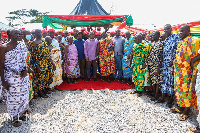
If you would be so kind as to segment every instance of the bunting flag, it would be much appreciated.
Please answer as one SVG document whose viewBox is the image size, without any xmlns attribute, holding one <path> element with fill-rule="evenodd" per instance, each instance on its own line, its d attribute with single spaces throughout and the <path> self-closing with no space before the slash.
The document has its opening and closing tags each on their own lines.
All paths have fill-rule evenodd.
<svg viewBox="0 0 200 133">
<path fill-rule="evenodd" d="M 59 28 L 54 25 L 56 23 L 60 25 L 64 25 L 71 26 L 79 27 L 83 26 L 86 27 L 90 25 L 93 26 L 100 26 L 108 24 L 115 22 L 123 21 L 124 19 L 128 17 L 128 24 L 134 23 L 132 21 L 131 23 L 132 17 L 128 15 L 45 15 L 44 19 L 43 20 L 43 25 L 42 23 L 43 28 L 49 26 L 50 26 L 55 29 Z"/>
</svg>

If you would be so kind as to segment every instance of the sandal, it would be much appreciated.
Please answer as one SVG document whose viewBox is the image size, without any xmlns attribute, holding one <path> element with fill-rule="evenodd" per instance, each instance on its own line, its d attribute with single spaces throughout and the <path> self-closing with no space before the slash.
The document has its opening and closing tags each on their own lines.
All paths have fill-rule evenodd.
<svg viewBox="0 0 200 133">
<path fill-rule="evenodd" d="M 198 125 L 197 127 L 192 127 L 189 129 L 193 132 L 200 133 L 200 129 Z"/>
<path fill-rule="evenodd" d="M 159 100 L 153 97 L 149 100 L 154 101 Z"/>
<path fill-rule="evenodd" d="M 106 80 L 101 79 L 100 82 L 101 83 L 105 81 Z"/>
<path fill-rule="evenodd" d="M 20 117 L 19 120 L 26 121 L 28 121 L 28 118 L 24 115 Z"/>
<path fill-rule="evenodd" d="M 173 106 L 173 103 L 169 103 L 169 102 L 165 105 L 170 108 Z"/>
<path fill-rule="evenodd" d="M 159 99 L 155 102 L 158 103 L 164 103 L 165 101 L 161 99 Z"/>
<path fill-rule="evenodd" d="M 32 112 L 30 110 L 26 110 L 24 113 L 25 114 L 30 114 Z"/>
<path fill-rule="evenodd" d="M 130 94 L 135 94 L 139 92 L 137 91 L 133 91 L 135 92 L 130 92 Z"/>
<path fill-rule="evenodd" d="M 186 115 L 182 114 L 177 118 L 181 121 L 185 121 L 189 116 L 190 115 Z"/>
<path fill-rule="evenodd" d="M 18 127 L 22 125 L 22 123 L 20 123 L 17 119 L 12 121 L 12 125 L 15 127 Z"/>
<path fill-rule="evenodd" d="M 182 111 L 181 111 L 175 107 L 174 108 L 169 110 L 173 113 L 178 113 L 182 114 Z"/>
</svg>

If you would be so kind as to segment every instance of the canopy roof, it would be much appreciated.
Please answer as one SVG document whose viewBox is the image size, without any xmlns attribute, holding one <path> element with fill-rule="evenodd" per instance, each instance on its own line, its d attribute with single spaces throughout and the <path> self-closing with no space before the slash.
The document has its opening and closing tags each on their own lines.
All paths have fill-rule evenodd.
<svg viewBox="0 0 200 133">
<path fill-rule="evenodd" d="M 76 7 L 75 8 L 70 14 L 71 15 L 109 15 L 102 7 L 98 2 L 97 0 L 80 0 Z"/>
<path fill-rule="evenodd" d="M 134 23 L 133 22 L 132 17 L 128 15 L 46 15 L 43 20 L 43 28 L 48 26 L 48 25 L 55 28 L 56 30 L 56 28 L 53 23 L 56 23 L 62 25 L 72 26 L 79 27 L 83 26 L 86 27 L 90 25 L 93 26 L 101 26 L 115 22 L 119 22 L 125 21 L 125 19 L 126 17 L 128 22 L 125 23 L 130 24 Z"/>
</svg>

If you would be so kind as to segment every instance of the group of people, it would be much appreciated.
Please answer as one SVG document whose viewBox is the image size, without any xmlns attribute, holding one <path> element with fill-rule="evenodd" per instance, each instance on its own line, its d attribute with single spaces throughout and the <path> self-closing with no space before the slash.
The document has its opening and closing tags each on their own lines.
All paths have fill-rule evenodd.
<svg viewBox="0 0 200 133">
<path fill-rule="evenodd" d="M 83 27 L 79 32 L 76 28 L 70 33 L 66 31 L 55 34 L 55 29 L 43 30 L 38 29 L 31 31 L 23 29 L 15 29 L 7 32 L 8 36 L 8 40 L 0 47 L 0 69 L 1 99 L 6 101 L 8 112 L 11 117 L 14 126 L 20 126 L 21 124 L 17 119 L 25 120 L 25 114 L 30 112 L 28 109 L 31 99 L 39 97 L 47 98 L 51 91 L 59 90 L 58 86 L 66 80 L 69 84 L 76 83 L 77 80 L 86 80 L 86 82 L 90 82 L 92 76 L 95 83 L 97 80 L 97 71 L 100 75 L 100 83 L 107 81 L 109 83 L 118 79 L 122 84 L 126 83 L 135 87 L 135 92 L 139 96 L 145 94 L 149 96 L 151 100 L 157 103 L 165 103 L 167 94 L 169 97 L 166 106 L 171 108 L 174 102 L 174 95 L 176 98 L 178 107 L 175 107 L 170 110 L 173 113 L 180 113 L 179 120 L 186 120 L 189 116 L 189 109 L 192 105 L 196 110 L 198 104 L 200 107 L 199 98 L 199 74 L 200 70 L 199 59 L 200 61 L 199 39 L 194 37 L 190 36 L 190 26 L 186 24 L 180 27 L 179 34 L 172 34 L 172 29 L 170 24 L 166 24 L 164 28 L 164 33 L 161 35 L 159 31 L 155 31 L 148 35 L 142 32 L 133 36 L 128 30 L 122 38 L 120 29 L 117 29 L 115 33 L 108 35 L 107 30 L 100 33 L 101 27 L 96 31 L 89 28 L 87 32 Z M 200 132 L 200 127 L 191 128 L 191 130 Z M 200 123 L 200 117 L 198 119 Z"/>
</svg>

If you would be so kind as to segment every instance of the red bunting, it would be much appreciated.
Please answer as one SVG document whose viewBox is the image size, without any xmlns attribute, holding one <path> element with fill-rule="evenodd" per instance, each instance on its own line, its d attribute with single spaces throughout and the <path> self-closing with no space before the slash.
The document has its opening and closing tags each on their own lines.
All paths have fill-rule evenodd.
<svg viewBox="0 0 200 133">
<path fill-rule="evenodd" d="M 47 15 L 45 16 L 52 17 L 62 19 L 71 20 L 86 21 L 92 21 L 103 20 L 114 19 L 126 16 L 124 15 Z"/>
</svg>

